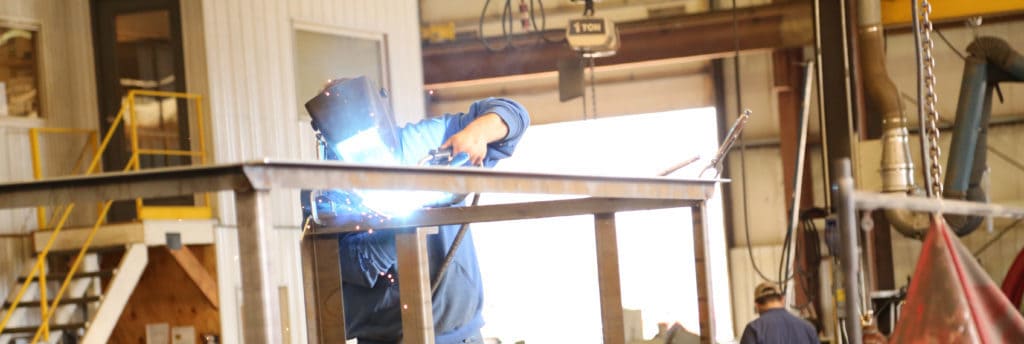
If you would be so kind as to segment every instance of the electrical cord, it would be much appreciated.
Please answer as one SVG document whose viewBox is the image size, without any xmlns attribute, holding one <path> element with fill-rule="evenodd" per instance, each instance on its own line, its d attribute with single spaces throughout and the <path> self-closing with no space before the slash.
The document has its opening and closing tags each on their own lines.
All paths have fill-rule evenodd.
<svg viewBox="0 0 1024 344">
<path fill-rule="evenodd" d="M 530 0 L 530 19 L 532 23 L 534 30 L 543 41 L 549 43 L 561 43 L 566 41 L 566 37 L 563 35 L 561 39 L 553 40 L 549 38 L 545 35 L 546 27 L 546 14 L 544 8 L 543 0 L 536 0 L 539 5 L 541 16 L 541 25 L 539 30 L 537 26 L 537 21 L 535 20 L 534 13 L 535 8 L 534 4 L 534 0 Z"/>
<path fill-rule="evenodd" d="M 741 188 L 743 197 L 743 219 L 746 238 L 746 246 L 749 260 L 752 267 L 762 280 L 774 283 L 780 285 L 784 284 L 793 278 L 791 274 L 785 278 L 774 279 L 766 275 L 760 268 L 754 259 L 751 241 L 749 217 L 749 204 L 746 163 L 745 155 L 746 145 L 742 132 L 739 138 L 740 152 Z M 733 38 L 734 36 L 734 60 L 733 65 L 735 93 L 737 109 L 742 109 L 742 97 L 740 87 L 739 56 L 739 50 L 740 46 L 738 32 L 738 16 L 736 0 L 732 0 Z"/>
<path fill-rule="evenodd" d="M 505 41 L 505 44 L 499 48 L 495 48 L 488 43 L 483 31 L 483 26 L 490 0 L 485 0 L 485 3 L 479 19 L 478 33 L 479 39 L 487 51 L 492 52 L 499 52 L 511 48 L 511 37 L 507 32 L 505 26 L 505 18 L 508 11 L 503 10 L 502 20 L 501 24 Z M 506 0 L 506 10 L 510 7 L 510 0 Z"/>
<path fill-rule="evenodd" d="M 503 7 L 500 19 L 502 31 L 502 37 L 506 43 L 500 46 L 491 45 L 488 41 L 483 32 L 484 23 L 489 5 L 491 0 L 486 0 L 481 13 L 478 24 L 478 38 L 488 52 L 498 52 L 518 48 L 512 42 L 512 38 L 515 21 L 512 11 L 511 0 L 506 0 Z M 553 39 L 545 35 L 546 29 L 546 13 L 544 7 L 543 0 L 536 0 L 537 7 L 534 0 L 530 0 L 529 12 L 528 13 L 533 30 L 537 38 L 536 45 L 542 42 L 553 43 L 561 43 L 567 41 L 563 35 L 560 39 Z M 587 2 L 588 10 L 584 10 L 584 14 L 588 13 L 593 14 L 593 5 L 591 1 Z M 536 11 L 539 6 L 541 26 L 538 28 L 536 17 Z"/>
<path fill-rule="evenodd" d="M 444 277 L 444 274 L 451 263 L 457 250 L 460 245 L 463 238 L 468 230 L 468 223 L 463 223 L 456 235 L 446 255 L 444 260 L 438 269 L 437 275 L 431 289 L 431 295 L 435 294 L 440 284 Z M 480 193 L 475 193 L 471 205 L 473 207 L 477 206 L 480 197 Z"/>
</svg>

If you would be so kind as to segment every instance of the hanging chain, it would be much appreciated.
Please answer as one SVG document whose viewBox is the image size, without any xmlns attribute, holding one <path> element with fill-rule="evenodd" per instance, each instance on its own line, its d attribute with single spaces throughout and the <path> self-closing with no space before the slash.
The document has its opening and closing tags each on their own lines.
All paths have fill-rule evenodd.
<svg viewBox="0 0 1024 344">
<path fill-rule="evenodd" d="M 930 17 L 932 7 L 929 0 L 924 0 L 920 3 L 922 8 L 921 17 L 922 49 L 924 64 L 925 106 L 927 113 L 927 132 L 929 143 L 930 168 L 928 172 L 931 176 L 931 188 L 933 197 L 941 198 L 943 186 L 942 181 L 942 167 L 939 159 L 941 155 L 939 144 L 940 132 L 938 128 L 939 115 L 936 105 L 937 100 L 935 90 L 936 79 L 935 74 L 935 62 L 933 54 L 934 42 L 931 36 L 933 27 Z"/>
</svg>

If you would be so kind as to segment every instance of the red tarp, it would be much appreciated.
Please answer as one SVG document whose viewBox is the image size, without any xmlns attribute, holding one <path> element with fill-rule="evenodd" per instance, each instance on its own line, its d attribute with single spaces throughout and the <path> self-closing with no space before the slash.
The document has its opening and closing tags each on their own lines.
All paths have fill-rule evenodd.
<svg viewBox="0 0 1024 344">
<path fill-rule="evenodd" d="M 906 301 L 890 343 L 1024 343 L 1024 319 L 999 288 L 978 264 L 972 255 L 949 229 L 944 220 L 940 216 L 937 220 L 933 219 L 931 228 L 925 238 Z"/>
</svg>

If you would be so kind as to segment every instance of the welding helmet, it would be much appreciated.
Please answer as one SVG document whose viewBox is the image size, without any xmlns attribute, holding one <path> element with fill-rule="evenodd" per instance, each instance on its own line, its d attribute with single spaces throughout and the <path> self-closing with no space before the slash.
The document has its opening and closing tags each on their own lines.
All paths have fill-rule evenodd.
<svg viewBox="0 0 1024 344">
<path fill-rule="evenodd" d="M 400 146 L 397 138 L 395 121 L 390 110 L 386 92 L 364 76 L 334 80 L 317 95 L 304 104 L 312 119 L 311 124 L 314 131 L 320 134 L 325 145 L 324 158 L 330 160 L 340 160 L 348 162 L 392 165 L 397 164 Z"/>
</svg>

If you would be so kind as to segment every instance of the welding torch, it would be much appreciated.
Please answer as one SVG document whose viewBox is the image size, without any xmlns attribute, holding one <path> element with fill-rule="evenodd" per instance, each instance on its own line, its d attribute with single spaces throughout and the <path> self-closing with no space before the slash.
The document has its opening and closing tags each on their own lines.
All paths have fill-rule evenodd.
<svg viewBox="0 0 1024 344">
<path fill-rule="evenodd" d="M 425 157 L 418 162 L 418 166 L 461 166 L 466 164 L 469 160 L 469 155 L 465 153 L 453 154 L 453 147 L 431 149 Z"/>
<path fill-rule="evenodd" d="M 700 172 L 699 177 L 703 177 L 704 173 L 709 170 L 715 170 L 714 175 L 711 176 L 712 178 L 717 177 L 720 172 L 723 159 L 729 152 L 737 139 L 741 136 L 743 129 L 751 114 L 751 110 L 745 109 L 742 114 L 739 115 L 720 146 L 715 156 L 705 168 Z"/>
</svg>

